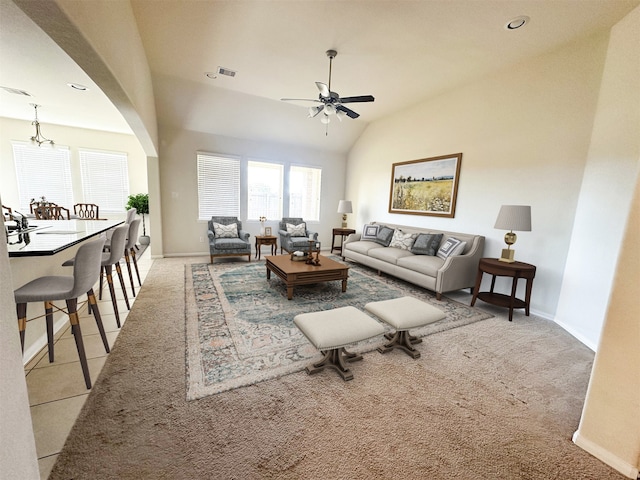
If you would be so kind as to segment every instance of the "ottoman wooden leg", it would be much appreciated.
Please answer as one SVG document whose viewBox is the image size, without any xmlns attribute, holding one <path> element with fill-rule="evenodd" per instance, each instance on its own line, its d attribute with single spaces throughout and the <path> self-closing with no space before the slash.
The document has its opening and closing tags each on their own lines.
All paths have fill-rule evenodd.
<svg viewBox="0 0 640 480">
<path fill-rule="evenodd" d="M 337 371 L 344 381 L 353 380 L 353 375 L 346 365 L 347 362 L 362 360 L 362 356 L 357 354 L 348 352 L 343 348 L 338 348 L 329 350 L 321 351 L 323 358 L 321 361 L 316 363 L 311 366 L 307 366 L 306 370 L 309 375 L 317 373 L 327 368 L 331 368 Z"/>
<path fill-rule="evenodd" d="M 409 335 L 409 339 L 412 345 L 422 343 L 423 339 L 412 335 Z M 384 335 L 388 340 L 392 340 L 394 338 L 395 334 L 396 333 L 389 332 Z"/>
<path fill-rule="evenodd" d="M 377 349 L 381 353 L 386 353 L 396 348 L 402 349 L 404 351 L 414 359 L 420 358 L 421 355 L 420 352 L 413 347 L 413 342 L 407 330 L 403 330 L 401 331 L 397 331 L 391 340 L 387 343 Z"/>
</svg>

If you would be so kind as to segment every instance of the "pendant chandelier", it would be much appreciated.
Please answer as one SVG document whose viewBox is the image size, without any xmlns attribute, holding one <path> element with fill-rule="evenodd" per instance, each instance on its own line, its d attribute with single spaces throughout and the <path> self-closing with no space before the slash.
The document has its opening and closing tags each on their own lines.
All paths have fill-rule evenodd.
<svg viewBox="0 0 640 480">
<path fill-rule="evenodd" d="M 30 138 L 32 145 L 38 145 L 38 147 L 41 147 L 43 143 L 48 145 L 53 148 L 55 146 L 54 141 L 47 138 L 42 135 L 41 130 L 40 124 L 38 120 L 37 109 L 40 106 L 36 104 L 30 104 L 34 107 L 35 113 L 35 119 L 31 124 L 35 126 L 36 131 L 35 135 Z"/>
</svg>

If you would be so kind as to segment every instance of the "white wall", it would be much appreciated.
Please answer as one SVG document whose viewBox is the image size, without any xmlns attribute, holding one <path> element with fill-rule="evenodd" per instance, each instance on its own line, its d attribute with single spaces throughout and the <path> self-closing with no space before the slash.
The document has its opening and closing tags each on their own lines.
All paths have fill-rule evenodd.
<svg viewBox="0 0 640 480">
<path fill-rule="evenodd" d="M 589 157 L 589 164 L 585 176 L 559 310 L 572 328 L 581 331 L 604 321 L 590 382 L 579 428 L 574 437 L 575 443 L 631 478 L 637 478 L 640 467 L 640 324 L 640 251 L 640 114 L 640 6 L 612 29 Z M 592 281 L 594 269 L 612 278 L 611 288 L 603 288 Z M 612 216 L 619 217 L 626 213 L 626 221 L 609 223 Z M 606 196 L 602 183 L 617 192 Z M 605 228 L 589 228 L 593 221 L 600 222 Z M 629 201 L 635 185 L 635 197 Z M 607 199 L 601 205 L 597 200 L 601 198 Z M 610 178 L 610 182 L 603 182 L 602 178 Z M 610 168 L 615 159 L 616 169 Z M 610 304 L 604 309 L 607 298 Z"/>
<path fill-rule="evenodd" d="M 357 227 L 370 220 L 479 234 L 486 236 L 485 257 L 499 257 L 505 231 L 492 229 L 501 204 L 524 204 L 532 206 L 532 232 L 520 232 L 515 247 L 517 260 L 537 265 L 531 309 L 535 313 L 552 319 L 556 310 L 591 133 L 600 80 L 606 51 L 607 35 L 603 33 L 497 73 L 464 87 L 451 91 L 370 125 L 350 152 L 347 170 L 347 197 L 353 200 Z M 455 219 L 387 213 L 392 163 L 449 154 L 463 152 Z M 495 286 L 506 290 L 510 285 L 506 279 L 498 279 Z"/>
<path fill-rule="evenodd" d="M 628 214 L 640 158 L 640 8 L 636 9 L 612 29 L 586 168 L 582 182 L 580 194 L 561 292 L 556 321 L 595 350 L 598 343 L 620 250 L 620 243 Z"/>
<path fill-rule="evenodd" d="M 322 168 L 322 197 L 320 222 L 309 222 L 310 229 L 317 231 L 324 248 L 331 243 L 331 229 L 341 225 L 341 215 L 336 212 L 339 200 L 343 198 L 346 159 L 343 155 L 306 149 L 294 146 L 254 141 L 177 129 L 160 125 L 160 188 L 162 192 L 162 210 L 164 219 L 163 242 L 165 256 L 192 254 L 208 254 L 207 222 L 198 220 L 197 166 L 196 155 L 197 151 L 241 156 L 244 162 L 249 158 L 291 164 L 305 165 Z M 260 231 L 260 222 L 247 220 L 240 212 L 244 228 L 253 237 Z M 279 219 L 268 218 L 266 225 L 277 231 Z M 241 186 L 241 196 L 246 199 L 246 183 Z"/>
</svg>

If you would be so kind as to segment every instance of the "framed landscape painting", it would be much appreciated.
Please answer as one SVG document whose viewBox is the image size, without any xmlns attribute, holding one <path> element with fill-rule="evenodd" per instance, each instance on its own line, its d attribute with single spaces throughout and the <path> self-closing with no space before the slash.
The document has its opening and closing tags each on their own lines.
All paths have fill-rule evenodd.
<svg viewBox="0 0 640 480">
<path fill-rule="evenodd" d="M 392 164 L 392 174 L 389 207 L 389 213 L 397 213 L 445 217 L 454 218 L 459 177 L 462 153 L 448 155 Z"/>
</svg>

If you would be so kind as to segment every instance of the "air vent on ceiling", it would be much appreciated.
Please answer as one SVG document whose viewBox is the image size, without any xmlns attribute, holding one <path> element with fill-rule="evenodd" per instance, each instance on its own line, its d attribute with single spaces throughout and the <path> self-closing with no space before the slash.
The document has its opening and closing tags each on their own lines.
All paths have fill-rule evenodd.
<svg viewBox="0 0 640 480">
<path fill-rule="evenodd" d="M 217 72 L 218 74 L 233 77 L 235 77 L 236 73 L 237 72 L 223 67 L 218 66 Z"/>
<path fill-rule="evenodd" d="M 1 86 L 0 87 L 9 93 L 26 96 L 31 96 L 29 93 L 23 90 L 13 88 L 9 87 Z"/>
</svg>

